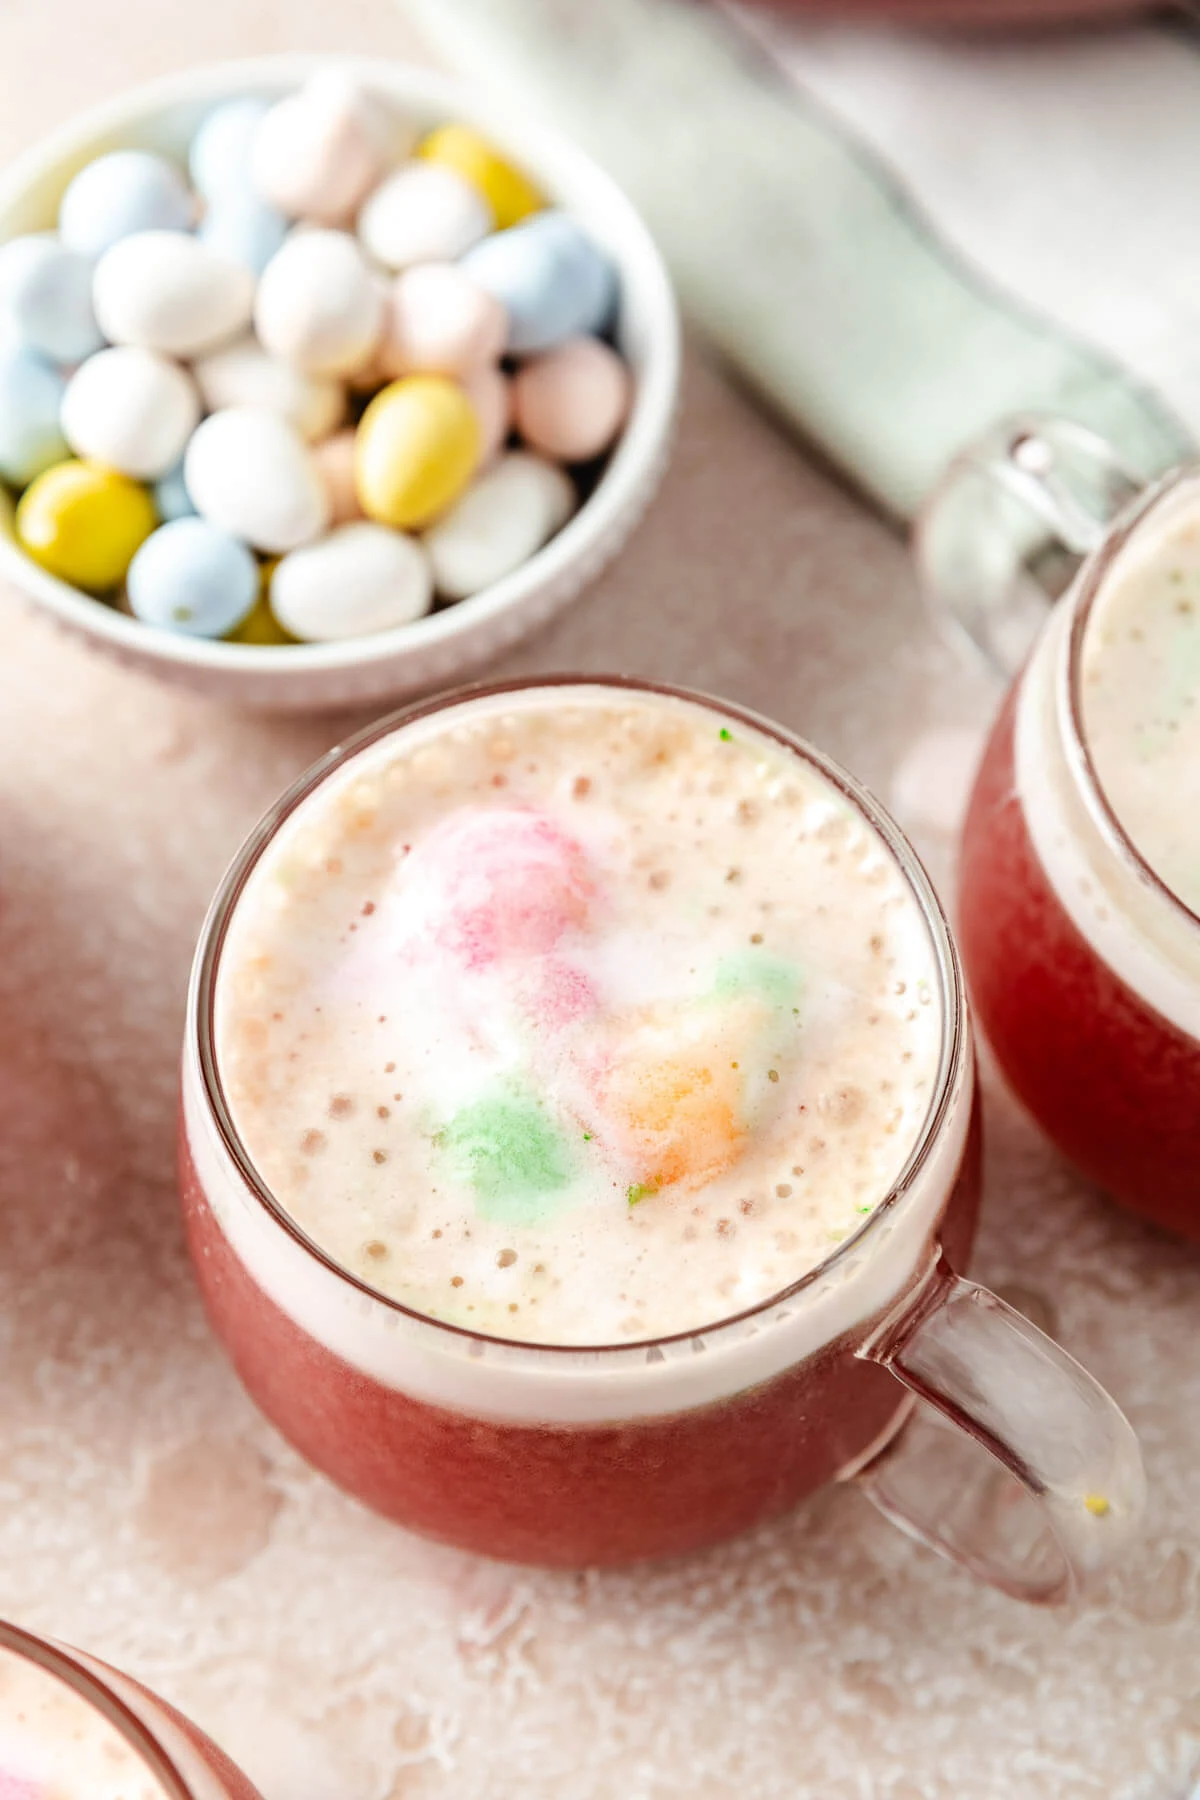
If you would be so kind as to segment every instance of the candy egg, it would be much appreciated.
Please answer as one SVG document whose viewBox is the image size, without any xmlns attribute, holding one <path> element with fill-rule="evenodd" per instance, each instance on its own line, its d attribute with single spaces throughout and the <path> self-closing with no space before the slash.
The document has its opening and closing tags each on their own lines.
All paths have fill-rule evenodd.
<svg viewBox="0 0 1200 1800">
<path fill-rule="evenodd" d="M 121 582 L 137 549 L 158 523 L 147 489 L 118 473 L 89 462 L 65 461 L 43 472 L 27 489 L 17 507 L 15 520 L 17 539 L 32 558 L 49 573 L 81 589 L 97 594 L 112 590 Z"/>
<path fill-rule="evenodd" d="M 388 269 L 399 270 L 421 262 L 453 262 L 494 228 L 495 221 L 486 200 L 467 180 L 450 168 L 434 163 L 411 163 L 396 170 L 369 196 L 358 217 L 358 234 L 368 254 Z"/>
<path fill-rule="evenodd" d="M 432 600 L 432 582 L 425 554 L 418 541 L 378 524 L 360 522 L 341 525 L 317 543 L 282 558 L 272 578 L 270 593 L 273 612 L 288 632 L 305 641 L 332 641 L 388 631 L 416 620 L 428 611 Z"/>
<path fill-rule="evenodd" d="M 617 280 L 612 264 L 569 216 L 557 211 L 541 213 L 514 228 L 489 236 L 467 253 L 460 266 L 475 280 L 496 296 L 510 317 L 507 349 L 520 354 L 550 349 L 570 337 L 598 332 L 607 322 L 616 300 Z"/>
<path fill-rule="evenodd" d="M 235 407 L 212 414 L 194 432 L 184 458 L 186 488 L 199 515 L 262 550 L 281 554 L 309 541 L 327 528 L 331 509 L 325 485 L 308 449 L 294 427 L 277 414 L 260 408 Z"/>
<path fill-rule="evenodd" d="M 478 478 L 463 496 L 423 537 L 438 591 L 450 599 L 462 599 L 492 584 L 527 560 L 566 522 L 576 505 L 575 487 L 560 468 L 526 452 L 509 452 Z"/>
<path fill-rule="evenodd" d="M 71 449 L 81 458 L 90 459 L 138 479 L 155 481 L 175 466 L 200 418 L 200 398 L 193 380 L 181 367 L 154 352 L 134 346 L 105 349 L 81 364 L 67 385 L 62 405 L 61 426 Z"/>
<path fill-rule="evenodd" d="M 284 243 L 289 229 L 289 222 L 281 212 L 248 188 L 223 190 L 210 204 L 197 233 L 200 241 L 227 258 L 259 274 Z"/>
<path fill-rule="evenodd" d="M 65 247 L 52 233 L 19 236 L 0 247 L 0 315 L 7 319 L 20 342 L 52 361 L 70 364 L 92 354 L 105 342 L 94 315 L 92 303 L 92 265 L 88 259 Z"/>
<path fill-rule="evenodd" d="M 466 486 L 477 463 L 482 436 L 477 416 L 462 388 L 441 376 L 408 376 L 384 388 L 368 406 L 358 427 L 355 457 L 356 485 L 361 506 L 369 517 L 402 530 L 426 524 L 453 502 Z"/>
<path fill-rule="evenodd" d="M 384 296 L 355 239 L 343 232 L 317 229 L 293 234 L 267 266 L 260 279 L 254 306 L 255 326 L 264 348 L 315 375 L 346 375 L 367 361 L 379 344 L 384 324 Z"/>
<path fill-rule="evenodd" d="M 593 337 L 576 337 L 524 365 L 513 379 L 513 407 L 517 430 L 531 449 L 564 462 L 579 462 L 598 455 L 612 445 L 628 410 L 630 383 L 625 363 L 605 342 Z"/>
<path fill-rule="evenodd" d="M 252 148 L 252 181 L 260 194 L 289 216 L 335 226 L 350 217 L 384 174 L 389 154 L 389 122 L 380 104 L 341 70 L 325 70 L 314 76 L 296 93 L 276 102 L 261 122 Z"/>
<path fill-rule="evenodd" d="M 496 367 L 484 367 L 477 370 L 463 385 L 477 416 L 482 434 L 477 467 L 483 467 L 490 463 L 504 445 L 512 424 L 511 383 Z"/>
<path fill-rule="evenodd" d="M 314 445 L 312 454 L 328 491 L 331 509 L 331 523 L 336 526 L 363 517 L 355 484 L 355 433 L 349 429 L 337 433 Z"/>
<path fill-rule="evenodd" d="M 185 484 L 182 461 L 154 484 L 153 493 L 155 506 L 160 519 L 166 521 L 195 515 L 196 511 Z"/>
<path fill-rule="evenodd" d="M 188 170 L 193 188 L 210 203 L 227 190 L 241 191 L 248 187 L 250 165 L 259 127 L 270 109 L 270 103 L 258 96 L 241 96 L 219 104 L 209 112 L 193 136 L 188 153 Z"/>
<path fill-rule="evenodd" d="M 59 215 L 59 234 L 66 247 L 94 260 L 126 236 L 154 230 L 188 232 L 194 220 L 194 200 L 178 168 L 166 158 L 143 150 L 127 149 L 110 152 L 87 164 L 72 180 L 63 195 Z"/>
<path fill-rule="evenodd" d="M 60 427 L 60 411 L 65 385 L 57 371 L 36 353 L 18 344 L 0 347 L 0 478 L 22 488 L 45 470 L 70 454 Z"/>
<path fill-rule="evenodd" d="M 244 620 L 254 608 L 259 592 L 259 569 L 251 552 L 238 539 L 202 518 L 183 517 L 162 525 L 145 540 L 131 562 L 125 584 L 131 612 L 145 623 L 198 637 L 220 638 Z"/>
<path fill-rule="evenodd" d="M 522 172 L 500 154 L 485 138 L 468 126 L 450 122 L 434 130 L 418 146 L 416 156 L 455 170 L 485 197 L 494 216 L 497 230 L 504 230 L 545 206 L 545 201 L 540 193 Z"/>
<path fill-rule="evenodd" d="M 93 300 L 98 322 L 109 340 L 183 357 L 195 356 L 231 338 L 249 323 L 254 299 L 254 280 L 250 271 L 190 236 L 174 231 L 151 230 L 124 237 L 101 257 L 94 275 Z"/>
<path fill-rule="evenodd" d="M 276 565 L 272 563 L 260 568 L 260 593 L 254 607 L 243 621 L 226 634 L 229 641 L 265 647 L 295 644 L 297 640 L 279 623 L 271 609 L 268 597 L 269 578 Z"/>
<path fill-rule="evenodd" d="M 213 412 L 236 406 L 250 406 L 277 413 L 286 419 L 311 443 L 327 436 L 339 424 L 345 409 L 345 396 L 341 384 L 329 378 L 307 374 L 291 363 L 266 353 L 250 334 L 196 361 L 192 369 L 207 411 Z"/>
<path fill-rule="evenodd" d="M 499 358 L 507 338 L 508 320 L 498 300 L 452 263 L 429 263 L 408 269 L 398 277 L 392 287 L 386 325 L 386 355 L 396 374 L 423 372 L 462 378 Z"/>
</svg>

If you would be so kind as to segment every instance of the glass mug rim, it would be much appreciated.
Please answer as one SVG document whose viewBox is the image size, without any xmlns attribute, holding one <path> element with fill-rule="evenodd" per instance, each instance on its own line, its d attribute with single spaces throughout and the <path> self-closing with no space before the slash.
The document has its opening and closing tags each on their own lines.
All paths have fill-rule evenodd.
<svg viewBox="0 0 1200 1800">
<path fill-rule="evenodd" d="M 1108 528 L 1097 546 L 1086 556 L 1062 604 L 1071 609 L 1069 632 L 1056 680 L 1061 718 L 1066 730 L 1068 760 L 1089 813 L 1107 847 L 1127 866 L 1131 874 L 1192 929 L 1200 932 L 1200 914 L 1176 894 L 1143 857 L 1112 806 L 1099 775 L 1088 740 L 1083 705 L 1083 651 L 1092 612 L 1112 566 L 1146 521 L 1188 478 L 1200 478 L 1199 464 L 1178 466 L 1145 487 Z"/>
<path fill-rule="evenodd" d="M 215 1123 L 224 1150 L 254 1201 L 306 1253 L 338 1280 L 411 1324 L 475 1345 L 567 1363 L 626 1360 L 635 1355 L 733 1331 L 786 1304 L 827 1279 L 879 1237 L 884 1221 L 895 1213 L 940 1140 L 966 1055 L 969 1031 L 961 970 L 946 915 L 919 857 L 885 809 L 864 786 L 816 747 L 750 708 L 682 686 L 618 674 L 555 673 L 458 687 L 390 713 L 333 747 L 293 781 L 248 834 L 219 885 L 201 929 L 193 978 L 202 1096 Z M 613 1344 L 558 1344 L 501 1336 L 433 1317 L 373 1287 L 333 1258 L 292 1218 L 257 1171 L 236 1127 L 224 1092 L 215 1043 L 215 1004 L 222 952 L 236 907 L 250 878 L 286 821 L 329 779 L 363 752 L 410 725 L 467 702 L 548 689 L 592 687 L 682 700 L 749 727 L 817 769 L 873 828 L 895 860 L 919 909 L 934 951 L 941 1013 L 941 1043 L 933 1091 L 919 1131 L 902 1168 L 869 1217 L 818 1264 L 766 1298 L 738 1312 L 679 1331 Z"/>
<path fill-rule="evenodd" d="M 194 1790 L 150 1730 L 122 1698 L 70 1650 L 8 1621 L 0 1618 L 0 1648 L 37 1665 L 63 1683 L 102 1714 L 143 1761 L 172 1800 L 195 1800 Z"/>
</svg>

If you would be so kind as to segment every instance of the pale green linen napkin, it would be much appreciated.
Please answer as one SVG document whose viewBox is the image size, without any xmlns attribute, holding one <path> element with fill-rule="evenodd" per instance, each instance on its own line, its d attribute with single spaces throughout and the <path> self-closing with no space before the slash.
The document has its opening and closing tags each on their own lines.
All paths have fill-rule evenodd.
<svg viewBox="0 0 1200 1800">
<path fill-rule="evenodd" d="M 1035 408 L 1065 414 L 1105 434 L 1133 467 L 1149 475 L 1179 459 L 1190 440 L 1165 403 L 1116 363 L 993 288 L 941 245 L 882 162 L 812 99 L 785 82 L 728 17 L 698 0 L 400 0 L 433 51 L 451 66 L 571 134 L 608 167 L 640 206 L 667 257 L 688 313 L 765 398 L 890 513 L 908 517 L 956 450 L 1004 413 Z"/>
</svg>

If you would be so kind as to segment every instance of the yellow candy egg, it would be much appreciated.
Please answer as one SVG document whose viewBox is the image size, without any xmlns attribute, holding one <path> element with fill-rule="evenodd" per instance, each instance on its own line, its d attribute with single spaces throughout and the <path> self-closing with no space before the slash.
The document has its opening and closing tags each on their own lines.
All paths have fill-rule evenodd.
<svg viewBox="0 0 1200 1800">
<path fill-rule="evenodd" d="M 418 146 L 416 155 L 448 166 L 474 186 L 490 204 L 498 230 L 509 227 L 545 206 L 544 197 L 519 169 L 505 159 L 485 138 L 469 127 L 451 123 L 435 129 Z"/>
<path fill-rule="evenodd" d="M 483 439 L 478 417 L 462 387 L 441 376 L 421 375 L 402 378 L 382 389 L 365 411 L 357 429 L 355 447 L 355 484 L 360 505 L 369 518 L 404 531 L 422 527 L 443 511 L 465 490 L 477 465 Z"/>
<path fill-rule="evenodd" d="M 88 461 L 66 461 L 50 467 L 29 486 L 16 509 L 16 534 L 23 549 L 47 572 L 87 592 L 100 594 L 118 587 L 137 550 L 159 523 L 148 489 L 124 475 Z"/>
<path fill-rule="evenodd" d="M 260 564 L 260 588 L 259 597 L 250 613 L 227 636 L 228 641 L 260 646 L 292 645 L 297 641 L 284 629 L 275 616 L 269 604 L 270 581 L 280 559 L 276 557 L 267 559 Z"/>
</svg>

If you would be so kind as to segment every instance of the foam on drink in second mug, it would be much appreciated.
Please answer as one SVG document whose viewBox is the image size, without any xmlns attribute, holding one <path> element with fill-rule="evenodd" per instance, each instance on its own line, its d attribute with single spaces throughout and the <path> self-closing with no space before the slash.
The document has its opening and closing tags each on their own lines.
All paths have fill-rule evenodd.
<svg viewBox="0 0 1200 1800">
<path fill-rule="evenodd" d="M 816 770 L 688 701 L 553 687 L 462 706 L 400 733 L 301 808 L 254 873 L 232 923 L 217 1000 L 218 1053 L 236 1126 L 276 1197 L 326 1253 L 377 1289 L 432 1317 L 500 1336 L 559 1344 L 635 1341 L 699 1328 L 762 1302 L 823 1260 L 890 1189 L 922 1125 L 935 1079 L 941 1032 L 933 954 L 923 919 L 897 867 L 859 812 Z"/>
<path fill-rule="evenodd" d="M 1200 514 L 1194 494 L 1189 505 L 1161 534 L 1131 543 L 1119 572 L 1097 592 L 1084 636 L 1081 689 L 1084 730 L 1102 788 L 1133 845 L 1163 882 L 1193 911 L 1200 910 Z"/>
</svg>

